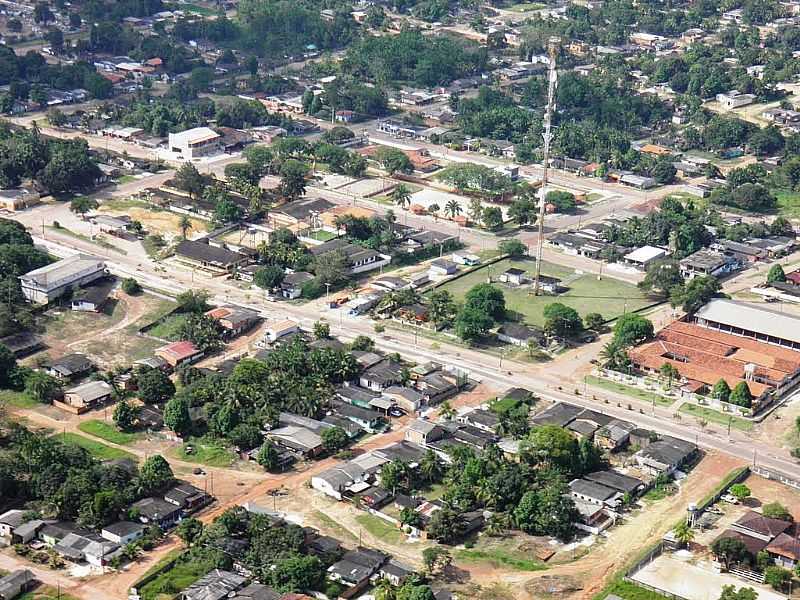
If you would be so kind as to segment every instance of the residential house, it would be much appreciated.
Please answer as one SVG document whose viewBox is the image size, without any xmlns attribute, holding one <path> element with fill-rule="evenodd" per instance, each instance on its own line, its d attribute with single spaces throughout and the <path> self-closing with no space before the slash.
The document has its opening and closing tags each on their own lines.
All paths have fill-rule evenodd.
<svg viewBox="0 0 800 600">
<path fill-rule="evenodd" d="M 49 375 L 61 381 L 67 381 L 76 379 L 89 373 L 94 367 L 91 361 L 85 354 L 73 353 L 64 356 L 48 364 L 43 367 L 44 371 Z"/>
<path fill-rule="evenodd" d="M 315 432 L 300 426 L 289 425 L 271 430 L 267 433 L 267 437 L 272 441 L 284 448 L 310 458 L 314 457 L 320 454 L 323 450 L 322 437 Z"/>
<path fill-rule="evenodd" d="M 112 386 L 104 381 L 91 381 L 65 390 L 63 403 L 57 401 L 57 405 L 77 414 L 90 410 L 97 406 L 101 405 L 110 400 L 113 392 Z"/>
<path fill-rule="evenodd" d="M 205 238 L 204 240 L 183 240 L 175 247 L 175 255 L 177 260 L 191 267 L 217 274 L 230 273 L 235 269 L 246 264 L 248 257 L 239 253 L 220 246 L 213 245 Z"/>
<path fill-rule="evenodd" d="M 455 274 L 458 270 L 458 265 L 454 262 L 450 260 L 440 258 L 431 262 L 428 272 L 429 277 L 441 277 Z"/>
<path fill-rule="evenodd" d="M 482 408 L 476 408 L 459 414 L 456 418 L 457 422 L 477 428 L 493 435 L 500 424 L 500 418 L 494 413 Z"/>
<path fill-rule="evenodd" d="M 346 552 L 339 561 L 328 567 L 328 578 L 332 581 L 337 581 L 349 587 L 360 587 L 365 585 L 387 560 L 389 556 L 376 550 L 360 547 L 353 550 Z"/>
<path fill-rule="evenodd" d="M 380 268 L 391 263 L 391 256 L 383 254 L 374 250 L 355 244 L 349 242 L 343 238 L 337 238 L 316 246 L 312 246 L 309 250 L 314 257 L 319 257 L 334 252 L 343 254 L 348 266 L 348 274 L 353 275 Z"/>
<path fill-rule="evenodd" d="M 665 258 L 668 254 L 668 250 L 658 247 L 646 245 L 639 248 L 627 254 L 623 257 L 624 261 L 641 269 L 646 270 L 647 266 L 656 261 Z"/>
<path fill-rule="evenodd" d="M 730 110 L 751 104 L 755 101 L 756 97 L 755 95 L 742 93 L 737 90 L 730 90 L 732 91 L 716 94 L 716 100 L 725 110 Z"/>
<path fill-rule="evenodd" d="M 636 428 L 635 424 L 617 419 L 614 419 L 596 431 L 594 438 L 596 443 L 601 447 L 610 451 L 616 451 L 628 444 L 630 432 Z"/>
<path fill-rule="evenodd" d="M 138 519 L 143 523 L 157 525 L 163 530 L 170 528 L 181 520 L 182 511 L 179 507 L 161 498 L 151 497 L 146 497 L 136 502 L 131 506 L 131 510 L 138 515 Z"/>
<path fill-rule="evenodd" d="M 522 347 L 527 347 L 531 342 L 542 345 L 546 340 L 543 330 L 535 329 L 521 323 L 512 322 L 508 322 L 503 324 L 499 327 L 497 336 L 500 341 Z"/>
<path fill-rule="evenodd" d="M 697 276 L 708 276 L 721 277 L 741 268 L 741 263 L 736 258 L 710 249 L 702 249 L 688 256 L 680 261 L 680 270 L 683 277 L 687 279 L 692 279 Z"/>
<path fill-rule="evenodd" d="M 29 272 L 19 277 L 21 284 L 21 289 L 26 300 L 38 304 L 46 304 L 58 298 L 68 290 L 74 290 L 106 275 L 107 273 L 105 262 L 98 258 L 83 254 L 77 254 Z"/>
<path fill-rule="evenodd" d="M 696 454 L 697 448 L 694 444 L 675 438 L 666 436 L 662 439 L 651 443 L 637 452 L 634 456 L 640 468 L 654 475 L 665 474 L 669 475 L 686 463 Z"/>
<path fill-rule="evenodd" d="M 255 325 L 261 318 L 260 314 L 256 311 L 251 309 L 231 305 L 218 307 L 208 311 L 206 315 L 218 322 L 224 330 L 224 334 L 226 338 L 233 338 L 243 333 Z"/>
<path fill-rule="evenodd" d="M 187 513 L 192 512 L 204 506 L 212 501 L 212 497 L 202 490 L 186 482 L 181 482 L 167 491 L 164 496 L 164 500 L 178 507 Z"/>
<path fill-rule="evenodd" d="M 371 366 L 363 371 L 359 377 L 359 386 L 376 391 L 381 392 L 385 389 L 402 382 L 404 368 L 401 364 L 389 359 L 383 359 L 378 363 Z"/>
<path fill-rule="evenodd" d="M 532 420 L 533 424 L 538 425 L 555 425 L 559 427 L 565 427 L 578 417 L 584 410 L 584 408 L 562 402 L 558 402 L 535 415 Z"/>
<path fill-rule="evenodd" d="M 387 562 L 382 565 L 378 572 L 378 576 L 389 581 L 393 586 L 398 587 L 402 586 L 415 572 L 413 568 L 403 564 L 392 558 L 390 558 Z"/>
<path fill-rule="evenodd" d="M 379 393 L 363 388 L 357 385 L 344 385 L 337 388 L 335 393 L 342 401 L 363 408 L 369 408 L 373 399 L 380 397 Z"/>
<path fill-rule="evenodd" d="M 86 562 L 94 566 L 102 567 L 107 565 L 115 558 L 121 555 L 122 547 L 118 544 L 108 540 L 93 532 L 80 533 L 72 532 L 67 535 L 54 546 L 54 550 L 63 557 L 73 562 Z"/>
<path fill-rule="evenodd" d="M 284 227 L 296 230 L 299 226 L 316 228 L 321 226 L 322 215 L 336 206 L 331 202 L 323 198 L 315 198 L 304 198 L 286 203 L 270 210 L 268 217 L 271 226 L 276 229 Z"/>
<path fill-rule="evenodd" d="M 45 347 L 45 345 L 41 337 L 26 331 L 0 338 L 0 343 L 9 349 L 17 359 L 31 354 Z"/>
<path fill-rule="evenodd" d="M 353 422 L 367 431 L 373 433 L 383 429 L 385 422 L 381 413 L 374 410 L 364 408 L 350 404 L 343 403 L 335 408 L 335 412 L 339 415 Z"/>
<path fill-rule="evenodd" d="M 391 385 L 382 391 L 382 396 L 390 401 L 408 413 L 412 413 L 418 410 L 424 401 L 424 397 L 422 393 L 415 389 L 408 387 L 397 385 Z"/>
<path fill-rule="evenodd" d="M 43 520 L 39 519 L 33 519 L 22 524 L 15 529 L 11 539 L 13 543 L 21 543 L 25 544 L 34 540 L 47 523 Z"/>
<path fill-rule="evenodd" d="M 0 578 L 0 600 L 12 600 L 23 593 L 29 590 L 37 583 L 34 575 L 29 569 L 18 569 Z"/>
<path fill-rule="evenodd" d="M 409 425 L 405 433 L 404 440 L 424 447 L 433 442 L 444 438 L 446 434 L 445 430 L 442 426 L 423 419 L 415 419 Z"/>
<path fill-rule="evenodd" d="M 792 570 L 794 570 L 800 560 L 800 541 L 796 535 L 790 535 L 784 532 L 780 532 L 769 544 L 765 549 L 776 565 Z"/>
<path fill-rule="evenodd" d="M 38 535 L 39 539 L 47 545 L 52 547 L 62 540 L 68 535 L 72 533 L 79 533 L 81 532 L 88 533 L 88 531 L 77 526 L 74 522 L 64 521 L 50 522 L 40 529 Z"/>
<path fill-rule="evenodd" d="M 270 587 L 259 583 L 251 583 L 234 594 L 227 597 L 231 600 L 287 600 L 288 594 L 281 594 Z M 302 595 L 295 595 L 300 597 L 296 600 L 303 600 Z"/>
<path fill-rule="evenodd" d="M 214 569 L 196 581 L 180 593 L 179 600 L 221 600 L 229 598 L 236 592 L 245 586 L 247 578 L 236 573 L 219 569 Z"/>
<path fill-rule="evenodd" d="M 526 272 L 524 269 L 514 268 L 509 268 L 499 276 L 499 280 L 502 282 L 512 286 L 517 286 L 525 284 L 530 279 L 526 276 Z"/>
<path fill-rule="evenodd" d="M 169 133 L 168 146 L 171 152 L 178 154 L 185 160 L 190 161 L 196 158 L 207 156 L 218 153 L 221 148 L 220 142 L 222 137 L 219 133 L 208 127 L 197 127 L 178 133 Z"/>
<path fill-rule="evenodd" d="M 780 519 L 768 517 L 754 511 L 748 511 L 735 522 L 731 526 L 732 529 L 761 540 L 769 542 L 776 538 L 779 534 L 786 532 L 792 526 L 791 522 Z"/>
<path fill-rule="evenodd" d="M 627 494 L 631 497 L 636 497 L 644 488 L 644 483 L 640 480 L 634 477 L 626 475 L 617 471 L 608 469 L 610 470 L 598 471 L 584 475 L 583 479 L 597 483 L 611 489 L 618 491 L 624 495 Z"/>
<path fill-rule="evenodd" d="M 101 529 L 101 536 L 105 539 L 115 543 L 123 547 L 143 537 L 146 527 L 141 523 L 137 523 L 130 521 L 120 521 L 108 525 Z"/>
<path fill-rule="evenodd" d="M 616 490 L 607 487 L 596 482 L 583 479 L 575 479 L 569 483 L 571 497 L 577 500 L 610 508 L 615 509 L 621 504 L 623 494 Z"/>
<path fill-rule="evenodd" d="M 280 285 L 281 295 L 287 299 L 294 299 L 298 298 L 302 295 L 303 285 L 314 279 L 314 276 L 310 273 L 302 271 L 298 272 L 290 273 L 286 275 Z"/>
<path fill-rule="evenodd" d="M 196 347 L 191 341 L 178 341 L 159 348 L 154 351 L 155 356 L 161 358 L 167 362 L 173 369 L 183 364 L 191 364 L 202 358 L 204 352 Z"/>
<path fill-rule="evenodd" d="M 16 529 L 24 523 L 24 519 L 25 511 L 17 509 L 11 509 L 0 515 L 0 537 L 5 538 L 10 540 L 15 532 Z"/>
<path fill-rule="evenodd" d="M 415 381 L 415 386 L 423 395 L 424 402 L 429 406 L 433 406 L 438 404 L 447 398 L 457 393 L 459 389 L 456 377 L 447 373 L 440 371 L 436 371 L 419 378 Z"/>
<path fill-rule="evenodd" d="M 264 335 L 263 340 L 269 344 L 273 344 L 283 337 L 301 332 L 300 327 L 296 321 L 288 320 L 269 322 L 264 330 Z"/>
<path fill-rule="evenodd" d="M 91 283 L 87 286 L 77 291 L 74 295 L 71 301 L 71 310 L 81 312 L 100 312 L 103 308 L 108 300 L 110 295 L 117 282 L 112 278 L 102 278 Z"/>
</svg>

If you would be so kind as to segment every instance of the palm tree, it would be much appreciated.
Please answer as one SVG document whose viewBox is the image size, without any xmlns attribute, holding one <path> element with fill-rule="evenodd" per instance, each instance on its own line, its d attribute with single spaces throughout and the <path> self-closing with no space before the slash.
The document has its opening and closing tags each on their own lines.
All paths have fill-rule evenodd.
<svg viewBox="0 0 800 600">
<path fill-rule="evenodd" d="M 446 215 L 453 219 L 462 212 L 462 208 L 459 202 L 454 199 L 451 199 L 446 203 L 444 211 Z"/>
<path fill-rule="evenodd" d="M 614 341 L 610 341 L 604 345 L 599 354 L 599 358 L 604 361 L 607 366 L 615 370 L 622 368 L 626 364 L 628 359 L 626 351 L 624 347 Z"/>
<path fill-rule="evenodd" d="M 427 482 L 432 482 L 437 480 L 441 477 L 442 473 L 441 467 L 435 454 L 432 450 L 428 450 L 420 461 L 419 468 L 420 474 L 424 477 Z"/>
<path fill-rule="evenodd" d="M 438 222 L 438 214 L 440 210 L 440 206 L 437 203 L 433 203 L 428 206 L 428 212 L 434 216 L 436 222 L 437 220 Z"/>
<path fill-rule="evenodd" d="M 386 578 L 382 578 L 377 581 L 373 593 L 376 600 L 396 600 L 396 591 L 393 585 Z"/>
<path fill-rule="evenodd" d="M 668 379 L 667 388 L 670 389 L 674 378 L 679 377 L 679 372 L 671 363 L 665 362 L 659 369 L 660 375 Z"/>
<path fill-rule="evenodd" d="M 409 188 L 404 184 L 398 184 L 391 193 L 391 198 L 396 204 L 402 208 L 406 208 L 410 202 L 411 192 Z"/>
<path fill-rule="evenodd" d="M 187 215 L 183 215 L 180 220 L 178 225 L 181 231 L 182 238 L 185 240 L 187 237 L 187 231 L 193 228 L 191 220 Z"/>
<path fill-rule="evenodd" d="M 673 530 L 673 534 L 676 540 L 684 547 L 688 546 L 693 540 L 695 536 L 694 531 L 687 521 L 681 521 Z"/>
<path fill-rule="evenodd" d="M 440 416 L 448 420 L 452 419 L 455 415 L 455 411 L 449 401 L 445 400 L 440 406 L 439 413 Z"/>
</svg>

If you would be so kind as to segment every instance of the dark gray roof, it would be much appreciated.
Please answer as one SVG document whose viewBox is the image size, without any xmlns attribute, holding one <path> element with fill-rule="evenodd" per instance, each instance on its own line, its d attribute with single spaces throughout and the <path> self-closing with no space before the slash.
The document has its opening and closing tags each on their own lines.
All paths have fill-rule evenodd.
<svg viewBox="0 0 800 600">
<path fill-rule="evenodd" d="M 130 507 L 137 510 L 143 516 L 149 520 L 159 520 L 175 513 L 181 509 L 161 498 L 146 497 L 136 502 Z"/>
<path fill-rule="evenodd" d="M 124 537 L 141 530 L 142 530 L 146 527 L 142 524 L 129 521 L 120 521 L 104 527 L 103 530 L 117 536 Z"/>
<path fill-rule="evenodd" d="M 584 409 L 580 407 L 560 402 L 559 402 L 537 414 L 533 418 L 533 422 L 538 425 L 542 425 L 549 424 L 564 427 L 576 418 Z"/>
<path fill-rule="evenodd" d="M 382 384 L 389 384 L 400 380 L 403 368 L 402 365 L 389 359 L 385 359 L 380 362 L 372 366 L 361 375 L 368 380 L 378 382 Z"/>
<path fill-rule="evenodd" d="M 75 353 L 63 356 L 47 365 L 47 368 L 54 370 L 64 376 L 69 376 L 87 371 L 92 368 L 92 362 L 86 355 Z"/>
<path fill-rule="evenodd" d="M 354 385 L 350 385 L 348 386 L 341 386 L 336 389 L 336 394 L 341 398 L 345 400 L 355 400 L 368 403 L 371 400 L 380 396 L 380 394 L 371 390 L 366 389 L 360 386 Z"/>
<path fill-rule="evenodd" d="M 96 280 L 89 285 L 81 289 L 75 294 L 73 302 L 79 301 L 99 306 L 107 300 L 109 295 L 116 284 L 116 280 L 112 277 L 106 277 L 101 279 Z"/>
<path fill-rule="evenodd" d="M 651 443 L 647 446 L 639 451 L 638 455 L 665 465 L 676 465 L 681 463 L 694 453 L 696 449 L 695 445 L 676 438 L 666 437 L 665 438 Z"/>
<path fill-rule="evenodd" d="M 192 260 L 218 265 L 224 267 L 237 263 L 244 259 L 244 255 L 232 251 L 225 248 L 210 245 L 207 241 L 182 240 L 175 249 L 176 254 L 183 256 Z"/>
<path fill-rule="evenodd" d="M 605 470 L 591 473 L 584 475 L 584 479 L 597 483 L 624 493 L 634 493 L 644 483 L 640 480 L 613 470 Z"/>
<path fill-rule="evenodd" d="M 38 336 L 29 332 L 21 332 L 6 337 L 0 338 L 0 344 L 4 345 L 13 353 L 18 357 L 32 352 L 44 346 L 42 339 Z"/>
<path fill-rule="evenodd" d="M 245 577 L 232 572 L 219 569 L 214 569 L 183 591 L 180 596 L 181 600 L 222 600 L 243 586 L 246 581 Z"/>
<path fill-rule="evenodd" d="M 278 600 L 283 595 L 270 587 L 259 583 L 251 583 L 251 584 L 240 590 L 230 600 Z"/>
<path fill-rule="evenodd" d="M 308 198 L 293 201 L 272 210 L 273 213 L 284 214 L 298 220 L 304 220 L 313 215 L 322 213 L 328 211 L 336 205 L 323 198 Z"/>
<path fill-rule="evenodd" d="M 381 415 L 377 411 L 364 408 L 351 404 L 343 403 L 335 408 L 336 413 L 348 418 L 353 418 L 365 421 L 372 421 L 378 419 Z"/>
<path fill-rule="evenodd" d="M 613 497 L 619 493 L 618 491 L 595 482 L 584 479 L 576 479 L 569 483 L 570 490 L 574 493 L 602 502 L 607 500 Z"/>
<path fill-rule="evenodd" d="M 520 323 L 508 322 L 510 323 L 504 323 L 499 329 L 499 333 L 514 339 L 525 341 L 532 339 L 543 339 L 544 335 L 542 331 L 533 328 Z"/>
</svg>

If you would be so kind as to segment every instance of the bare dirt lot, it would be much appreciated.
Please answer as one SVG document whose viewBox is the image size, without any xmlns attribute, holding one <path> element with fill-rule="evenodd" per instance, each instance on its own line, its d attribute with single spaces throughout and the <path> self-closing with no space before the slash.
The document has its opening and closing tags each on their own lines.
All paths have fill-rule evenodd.
<svg viewBox="0 0 800 600">
<path fill-rule="evenodd" d="M 132 202 L 126 204 L 122 201 L 111 201 L 100 206 L 99 212 L 115 216 L 128 216 L 132 219 L 141 222 L 145 230 L 152 234 L 159 234 L 170 237 L 181 233 L 179 224 L 183 216 L 166 210 L 155 210 L 151 207 Z M 208 222 L 200 219 L 190 218 L 192 226 L 187 235 L 204 233 L 208 230 Z"/>
</svg>

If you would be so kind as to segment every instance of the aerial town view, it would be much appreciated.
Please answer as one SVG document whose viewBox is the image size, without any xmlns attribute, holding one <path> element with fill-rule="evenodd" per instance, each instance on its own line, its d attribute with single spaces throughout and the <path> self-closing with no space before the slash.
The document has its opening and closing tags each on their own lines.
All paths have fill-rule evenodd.
<svg viewBox="0 0 800 600">
<path fill-rule="evenodd" d="M 800 600 L 800 0 L 0 0 L 0 600 Z"/>
</svg>

